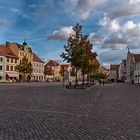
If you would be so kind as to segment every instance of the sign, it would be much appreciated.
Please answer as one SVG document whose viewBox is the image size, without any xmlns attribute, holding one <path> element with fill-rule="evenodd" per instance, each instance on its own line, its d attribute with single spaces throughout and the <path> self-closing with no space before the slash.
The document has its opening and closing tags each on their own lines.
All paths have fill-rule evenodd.
<svg viewBox="0 0 140 140">
<path fill-rule="evenodd" d="M 64 71 L 64 80 L 69 80 L 69 72 L 68 71 Z"/>
</svg>

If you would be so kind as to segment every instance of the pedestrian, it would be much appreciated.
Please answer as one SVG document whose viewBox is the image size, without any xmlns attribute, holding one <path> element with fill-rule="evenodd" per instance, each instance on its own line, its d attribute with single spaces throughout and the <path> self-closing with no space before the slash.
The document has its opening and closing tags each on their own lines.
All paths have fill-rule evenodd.
<svg viewBox="0 0 140 140">
<path fill-rule="evenodd" d="M 99 85 L 101 85 L 101 80 L 99 80 Z"/>
<path fill-rule="evenodd" d="M 105 83 L 103 79 L 103 81 L 103 86 Z"/>
</svg>

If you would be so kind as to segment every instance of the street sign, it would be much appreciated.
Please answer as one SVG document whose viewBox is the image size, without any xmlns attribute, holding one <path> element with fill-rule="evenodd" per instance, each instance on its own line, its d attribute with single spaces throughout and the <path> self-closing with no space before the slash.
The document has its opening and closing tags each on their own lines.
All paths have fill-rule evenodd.
<svg viewBox="0 0 140 140">
<path fill-rule="evenodd" d="M 66 71 L 64 71 L 64 80 L 68 80 L 69 78 L 69 73 Z"/>
</svg>

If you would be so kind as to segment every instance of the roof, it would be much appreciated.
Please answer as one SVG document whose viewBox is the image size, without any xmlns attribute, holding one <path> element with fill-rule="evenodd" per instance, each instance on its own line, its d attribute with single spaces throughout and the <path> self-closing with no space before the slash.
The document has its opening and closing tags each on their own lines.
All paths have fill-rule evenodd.
<svg viewBox="0 0 140 140">
<path fill-rule="evenodd" d="M 13 58 L 17 58 L 18 60 L 18 57 L 11 51 L 13 50 L 10 50 L 7 46 L 1 45 L 0 46 L 0 55 L 1 55 Z"/>
<path fill-rule="evenodd" d="M 51 60 L 45 65 L 48 66 L 58 66 L 59 65 L 56 61 L 52 60 Z"/>
<path fill-rule="evenodd" d="M 6 42 L 6 44 L 0 45 L 1 46 L 15 46 L 19 48 L 17 49 L 24 50 L 24 46 L 29 44 L 26 43 L 25 41 L 22 45 L 15 42 L 9 43 L 11 42 Z M 32 52 L 32 50 L 29 46 L 28 48 L 28 51 L 31 52 Z"/>
<path fill-rule="evenodd" d="M 33 61 L 41 63 L 45 63 L 34 53 L 33 54 Z"/>
<path fill-rule="evenodd" d="M 116 70 L 118 65 L 114 64 L 111 64 L 110 66 L 110 70 L 114 71 L 115 70 Z"/>
<path fill-rule="evenodd" d="M 61 64 L 61 68 L 68 68 L 70 65 L 71 64 Z"/>
<path fill-rule="evenodd" d="M 135 63 L 136 62 L 140 61 L 140 54 L 136 54 L 132 55 L 134 56 Z"/>
</svg>

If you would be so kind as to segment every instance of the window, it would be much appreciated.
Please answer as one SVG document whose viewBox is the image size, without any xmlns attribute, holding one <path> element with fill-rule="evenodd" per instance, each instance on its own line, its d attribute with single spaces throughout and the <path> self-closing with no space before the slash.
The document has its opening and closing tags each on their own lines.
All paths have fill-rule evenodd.
<svg viewBox="0 0 140 140">
<path fill-rule="evenodd" d="M 2 66 L 0 66 L 0 70 L 2 70 Z"/>
<path fill-rule="evenodd" d="M 11 63 L 13 63 L 13 59 L 11 57 Z"/>
<path fill-rule="evenodd" d="M 13 66 L 11 66 L 10 71 L 13 71 Z"/>
<path fill-rule="evenodd" d="M 17 63 L 17 59 L 15 59 L 15 63 Z"/>
<path fill-rule="evenodd" d="M 9 62 L 9 58 L 7 58 L 7 62 Z"/>
<path fill-rule="evenodd" d="M 2 76 L 0 76 L 0 80 L 2 80 Z"/>
<path fill-rule="evenodd" d="M 9 71 L 9 66 L 7 64 L 6 69 L 6 71 Z"/>
<path fill-rule="evenodd" d="M 3 60 L 2 56 L 0 59 L 0 62 L 4 61 Z"/>
</svg>

